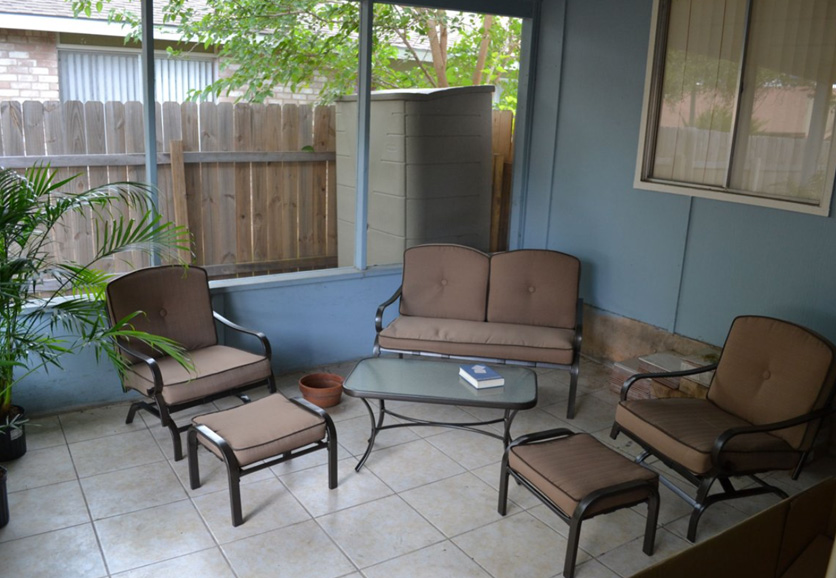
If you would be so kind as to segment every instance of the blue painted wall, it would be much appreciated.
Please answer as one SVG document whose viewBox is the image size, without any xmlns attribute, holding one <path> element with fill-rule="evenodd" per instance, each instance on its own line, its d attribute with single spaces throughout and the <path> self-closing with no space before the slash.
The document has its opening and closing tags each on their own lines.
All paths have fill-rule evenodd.
<svg viewBox="0 0 836 578">
<path fill-rule="evenodd" d="M 347 273 L 323 272 L 311 276 L 293 275 L 283 276 L 280 280 L 258 283 L 233 281 L 213 284 L 213 306 L 228 318 L 243 326 L 262 331 L 267 334 L 273 349 L 274 371 L 279 374 L 295 370 L 359 358 L 371 355 L 374 336 L 374 316 L 377 306 L 391 295 L 401 282 L 400 267 L 387 267 L 361 274 L 356 272 Z M 63 363 L 64 369 L 35 373 L 14 389 L 14 402 L 25 407 L 30 414 L 39 414 L 126 400 L 130 394 L 123 393 L 115 372 L 107 360 L 97 363 L 91 351 L 79 355 L 65 356 Z"/>
<path fill-rule="evenodd" d="M 550 187 L 528 190 L 529 206 L 549 207 L 547 224 L 540 214 L 526 219 L 524 230 L 527 246 L 544 246 L 576 254 L 584 262 L 582 290 L 588 304 L 706 342 L 722 344 L 733 316 L 744 314 L 766 314 L 788 319 L 815 328 L 836 341 L 836 223 L 833 219 L 737 204 L 633 189 L 633 180 L 638 147 L 652 0 L 545 0 L 543 7 L 543 35 L 540 58 L 549 58 L 555 35 L 564 34 L 560 79 L 545 79 L 546 85 L 558 87 L 552 94 L 536 91 L 533 118 L 551 119 L 556 97 L 559 105 L 551 136 L 539 126 L 534 148 L 555 146 Z M 544 177 L 542 166 L 530 166 L 540 180 Z"/>
</svg>

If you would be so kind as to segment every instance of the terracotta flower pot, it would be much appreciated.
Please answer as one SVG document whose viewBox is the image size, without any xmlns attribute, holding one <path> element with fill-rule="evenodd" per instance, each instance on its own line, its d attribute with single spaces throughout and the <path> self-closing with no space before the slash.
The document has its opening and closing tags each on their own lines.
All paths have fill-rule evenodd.
<svg viewBox="0 0 836 578">
<path fill-rule="evenodd" d="M 299 387 L 304 399 L 322 408 L 332 407 L 340 402 L 343 388 L 343 377 L 335 374 L 325 373 L 315 373 L 303 376 L 299 381 Z"/>
</svg>

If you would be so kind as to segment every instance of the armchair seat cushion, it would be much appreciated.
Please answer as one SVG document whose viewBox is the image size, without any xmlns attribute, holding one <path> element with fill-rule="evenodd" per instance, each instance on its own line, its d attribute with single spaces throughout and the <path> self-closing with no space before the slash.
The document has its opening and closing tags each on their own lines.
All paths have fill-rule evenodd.
<svg viewBox="0 0 836 578">
<path fill-rule="evenodd" d="M 189 355 L 194 366 L 194 371 L 190 372 L 168 356 L 157 360 L 165 385 L 162 392 L 163 399 L 170 405 L 186 403 L 223 392 L 233 387 L 238 387 L 267 380 L 271 374 L 271 364 L 267 357 L 227 346 L 215 345 L 191 351 Z M 126 387 L 136 390 L 148 397 L 153 396 L 154 381 L 151 371 L 145 363 L 136 363 L 126 372 L 124 383 Z"/>
<path fill-rule="evenodd" d="M 568 365 L 572 363 L 574 330 L 541 326 L 448 319 L 401 315 L 379 333 L 379 345 L 385 349 L 426 352 L 457 356 L 470 356 L 532 362 L 541 362 Z"/>
<path fill-rule="evenodd" d="M 242 405 L 226 410 L 198 416 L 192 419 L 194 425 L 204 425 L 217 434 L 228 443 L 241 467 L 291 451 L 323 440 L 327 434 L 325 420 L 317 415 L 299 406 L 277 393 L 247 404 Z M 203 437 L 198 430 L 198 441 L 223 460 L 221 453 L 215 444 L 204 441 Z"/>
<path fill-rule="evenodd" d="M 680 464 L 695 474 L 702 475 L 711 470 L 711 452 L 715 441 L 719 435 L 730 428 L 751 426 L 752 424 L 721 409 L 709 400 L 674 398 L 670 399 L 636 400 L 623 401 L 617 406 L 615 421 L 622 428 L 651 447 L 657 452 Z M 792 469 L 798 463 L 799 453 L 784 440 L 768 433 L 757 433 L 738 436 L 728 442 L 721 458 L 738 473 L 754 473 L 762 471 Z"/>
</svg>

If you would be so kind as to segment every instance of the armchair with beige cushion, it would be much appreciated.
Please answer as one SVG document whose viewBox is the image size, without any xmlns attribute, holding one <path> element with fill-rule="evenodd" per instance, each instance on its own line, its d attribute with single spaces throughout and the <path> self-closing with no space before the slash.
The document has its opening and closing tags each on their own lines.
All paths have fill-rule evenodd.
<svg viewBox="0 0 836 578">
<path fill-rule="evenodd" d="M 141 269 L 112 280 L 107 286 L 106 299 L 110 321 L 114 324 L 140 311 L 130 322 L 138 330 L 172 339 L 186 349 L 194 370 L 188 370 L 173 359 L 135 340 L 117 342 L 118 346 L 131 364 L 122 377 L 123 388 L 141 393 L 144 399 L 131 404 L 126 423 L 131 423 L 137 411 L 142 409 L 158 417 L 171 433 L 176 461 L 184 458 L 180 434 L 190 425 L 178 426 L 170 414 L 226 396 L 238 395 L 248 402 L 242 391 L 265 383 L 275 393 L 271 362 L 271 348 L 266 336 L 234 324 L 212 310 L 206 270 L 198 267 L 185 267 L 171 265 Z M 257 354 L 219 343 L 216 322 L 237 333 L 248 336 L 257 345 Z"/>
<path fill-rule="evenodd" d="M 643 465 L 648 457 L 655 456 L 697 488 L 695 499 L 662 475 L 659 480 L 692 506 L 687 538 L 694 542 L 699 519 L 706 508 L 719 501 L 771 492 L 785 499 L 786 493 L 755 475 L 775 470 L 791 470 L 794 480 L 800 473 L 823 418 L 831 412 L 836 374 L 836 349 L 827 339 L 801 326 L 769 317 L 743 316 L 734 320 L 717 364 L 693 370 L 663 374 L 636 374 L 624 383 L 611 434 L 613 440 L 621 431 L 640 444 L 646 451 L 635 460 Z M 716 369 L 705 400 L 684 398 L 627 400 L 628 389 L 640 379 L 687 375 Z M 738 477 L 748 477 L 754 484 L 738 489 L 732 481 Z M 715 481 L 720 483 L 721 491 L 710 493 Z"/>
<path fill-rule="evenodd" d="M 402 286 L 377 311 L 375 319 L 376 335 L 374 353 L 415 354 L 566 369 L 571 373 L 567 417 L 574 417 L 581 345 L 582 301 L 579 297 L 580 261 L 574 257 L 557 251 L 528 249 L 503 252 L 490 255 L 469 247 L 450 244 L 427 244 L 405 250 Z M 398 317 L 384 328 L 383 323 L 384 310 L 400 299 Z"/>
</svg>

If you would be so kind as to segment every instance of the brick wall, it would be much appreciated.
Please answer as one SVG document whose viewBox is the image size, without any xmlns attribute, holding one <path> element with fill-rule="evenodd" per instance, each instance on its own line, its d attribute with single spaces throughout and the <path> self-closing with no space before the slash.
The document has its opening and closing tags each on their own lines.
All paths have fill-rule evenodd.
<svg viewBox="0 0 836 578">
<path fill-rule="evenodd" d="M 0 100 L 55 100 L 59 99 L 58 75 L 57 34 L 49 32 L 10 30 L 0 28 Z"/>
</svg>

